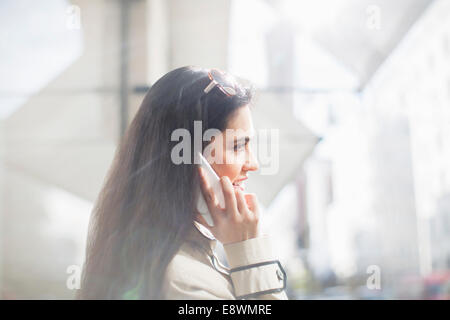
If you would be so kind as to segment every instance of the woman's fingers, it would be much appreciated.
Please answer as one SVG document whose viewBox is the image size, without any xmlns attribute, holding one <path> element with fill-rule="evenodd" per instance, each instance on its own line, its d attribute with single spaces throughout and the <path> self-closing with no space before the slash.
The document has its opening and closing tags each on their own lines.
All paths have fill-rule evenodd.
<svg viewBox="0 0 450 320">
<path fill-rule="evenodd" d="M 248 207 L 251 211 L 255 213 L 259 213 L 259 208 L 256 194 L 252 193 L 248 193 L 244 195 L 245 197 L 246 203 Z"/>
<path fill-rule="evenodd" d="M 241 215 L 248 217 L 250 217 L 251 212 L 250 212 L 245 199 L 244 196 L 243 192 L 239 189 L 238 188 L 235 192 L 236 196 L 237 204 L 238 209 Z"/>
<path fill-rule="evenodd" d="M 257 199 L 256 194 L 252 193 L 249 194 L 246 194 L 243 196 L 246 202 L 247 208 L 249 209 L 250 213 L 250 218 L 247 220 L 249 221 L 251 226 L 252 226 L 249 230 L 248 236 L 251 238 L 256 237 L 260 234 L 259 227 L 259 219 L 260 219 L 258 202 Z"/>
<path fill-rule="evenodd" d="M 248 196 L 245 194 L 240 190 L 237 192 L 239 207 L 243 209 L 239 209 L 241 213 L 244 218 L 244 221 L 252 227 L 247 231 L 251 232 L 248 234 L 252 237 L 256 237 L 258 233 L 258 229 L 259 215 L 258 209 L 254 210 L 250 209 L 248 203 L 253 204 L 254 204 L 254 200 L 253 196 Z M 253 199 L 248 202 L 247 201 L 248 197 L 249 198 Z M 251 207 L 255 208 L 255 206 Z M 256 199 L 256 194 L 255 197 Z"/>
<path fill-rule="evenodd" d="M 223 209 L 212 199 L 219 199 L 209 185 L 203 168 L 199 168 L 200 181 L 207 206 L 211 214 L 215 226 L 212 227 L 207 224 L 206 219 L 197 212 L 196 220 L 203 225 L 208 228 L 215 237 L 224 244 L 233 243 L 248 239 L 254 238 L 259 236 L 259 212 L 256 195 L 252 194 L 246 194 L 240 189 L 233 186 L 230 180 L 227 176 L 220 177 L 221 187 L 225 202 L 225 208 Z"/>
<path fill-rule="evenodd" d="M 234 236 L 241 238 L 243 233 L 248 237 L 255 237 L 258 233 L 258 228 L 259 212 L 257 200 L 255 194 L 244 194 L 242 190 L 234 187 L 227 176 L 222 176 L 220 180 L 225 203 L 225 209 L 220 208 L 217 197 L 207 181 L 204 169 L 199 167 L 200 182 L 207 206 L 211 214 L 214 224 L 213 228 L 209 226 L 203 216 L 197 215 L 197 220 L 207 227 L 210 230 L 214 229 L 216 232 L 223 233 L 223 225 L 228 225 L 223 218 L 231 219 L 235 235 L 229 230 L 227 230 L 227 236 L 222 235 L 224 240 L 227 237 L 234 238 Z M 244 225 L 247 227 L 242 227 Z"/>
<path fill-rule="evenodd" d="M 221 179 L 222 189 L 224 197 L 225 202 L 225 206 L 227 213 L 234 215 L 240 214 L 239 213 L 237 209 L 237 205 L 235 193 L 234 188 L 230 180 L 227 176 L 222 176 Z"/>
</svg>

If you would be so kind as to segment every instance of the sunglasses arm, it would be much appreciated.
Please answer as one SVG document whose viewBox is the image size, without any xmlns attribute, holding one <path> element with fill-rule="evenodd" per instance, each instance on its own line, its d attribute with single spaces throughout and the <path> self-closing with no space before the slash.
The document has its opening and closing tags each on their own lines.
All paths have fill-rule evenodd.
<svg viewBox="0 0 450 320">
<path fill-rule="evenodd" d="M 209 84 L 204 90 L 205 93 L 207 93 L 211 91 L 217 84 L 217 82 L 213 80 L 209 83 Z"/>
</svg>

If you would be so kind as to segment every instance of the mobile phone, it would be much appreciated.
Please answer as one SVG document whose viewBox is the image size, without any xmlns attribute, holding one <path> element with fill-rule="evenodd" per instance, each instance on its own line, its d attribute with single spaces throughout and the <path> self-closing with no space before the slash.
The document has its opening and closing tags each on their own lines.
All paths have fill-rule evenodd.
<svg viewBox="0 0 450 320">
<path fill-rule="evenodd" d="M 200 161 L 200 166 L 204 169 L 205 177 L 218 200 L 220 207 L 223 208 L 225 207 L 225 203 L 221 184 L 220 179 L 208 162 L 199 151 L 197 155 Z M 209 226 L 214 226 L 212 218 L 201 190 L 198 190 L 197 209 L 206 221 Z"/>
</svg>

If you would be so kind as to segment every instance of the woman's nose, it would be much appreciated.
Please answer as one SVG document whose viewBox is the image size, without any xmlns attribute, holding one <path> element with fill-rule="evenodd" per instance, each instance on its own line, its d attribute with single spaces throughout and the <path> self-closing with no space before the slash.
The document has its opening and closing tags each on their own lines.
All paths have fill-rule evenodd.
<svg viewBox="0 0 450 320">
<path fill-rule="evenodd" d="M 259 169 L 259 164 L 254 154 L 251 150 L 250 151 L 249 149 L 248 158 L 244 166 L 244 169 L 247 171 L 255 171 Z"/>
</svg>

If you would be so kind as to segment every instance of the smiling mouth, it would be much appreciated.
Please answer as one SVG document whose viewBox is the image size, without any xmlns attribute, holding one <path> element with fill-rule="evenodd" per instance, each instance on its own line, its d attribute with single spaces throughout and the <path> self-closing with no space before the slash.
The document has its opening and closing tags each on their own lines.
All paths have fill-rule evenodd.
<svg viewBox="0 0 450 320">
<path fill-rule="evenodd" d="M 246 184 L 245 186 L 245 182 L 244 180 L 240 180 L 242 181 L 233 182 L 233 186 L 236 188 L 240 188 L 243 192 L 245 190 Z"/>
</svg>

